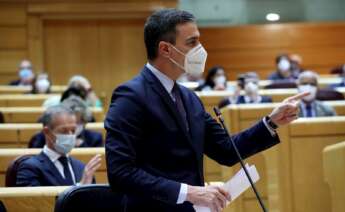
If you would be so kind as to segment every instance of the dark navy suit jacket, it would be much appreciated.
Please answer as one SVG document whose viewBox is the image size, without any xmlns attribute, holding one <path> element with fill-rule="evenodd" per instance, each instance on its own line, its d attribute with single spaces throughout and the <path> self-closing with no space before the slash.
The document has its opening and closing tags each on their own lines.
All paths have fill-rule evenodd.
<svg viewBox="0 0 345 212">
<path fill-rule="evenodd" d="M 109 183 L 114 190 L 124 193 L 124 204 L 126 211 L 194 211 L 191 204 L 187 202 L 179 205 L 176 204 L 179 193 L 181 183 L 198 186 L 204 185 L 203 166 L 203 155 L 205 154 L 219 163 L 228 166 L 234 165 L 238 160 L 232 147 L 220 125 L 205 111 L 201 102 L 194 92 L 182 86 L 178 86 L 180 91 L 187 115 L 190 131 L 187 131 L 186 126 L 173 101 L 163 86 L 148 68 L 144 67 L 140 74 L 130 81 L 118 87 L 113 93 L 110 107 L 105 122 L 105 127 L 107 131 L 106 142 L 106 158 Z M 243 157 L 247 157 L 279 143 L 278 136 L 272 137 L 261 120 L 251 128 L 233 137 Z"/>
<path fill-rule="evenodd" d="M 101 133 L 90 130 L 84 129 L 78 138 L 81 138 L 85 141 L 78 147 L 99 147 L 103 146 L 103 140 L 102 135 Z M 43 147 L 45 144 L 45 137 L 43 133 L 44 132 L 40 132 L 36 134 L 31 138 L 31 139 L 28 146 L 30 148 L 43 148 Z"/>
<path fill-rule="evenodd" d="M 24 161 L 19 165 L 17 173 L 17 181 L 16 179 L 17 186 L 59 186 L 66 185 L 63 178 L 59 172 L 56 167 L 46 155 L 42 152 L 38 155 L 34 156 Z M 84 168 L 84 164 L 80 161 L 69 156 L 72 168 L 75 176 L 76 182 L 78 182 L 81 180 Z"/>
</svg>

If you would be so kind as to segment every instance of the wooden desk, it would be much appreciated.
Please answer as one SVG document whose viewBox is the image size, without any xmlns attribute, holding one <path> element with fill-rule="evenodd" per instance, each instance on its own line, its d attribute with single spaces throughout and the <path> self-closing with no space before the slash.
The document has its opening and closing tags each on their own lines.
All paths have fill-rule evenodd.
<svg viewBox="0 0 345 212">
<path fill-rule="evenodd" d="M 0 107 L 0 110 L 3 114 L 5 119 L 5 123 L 37 123 L 37 121 L 46 109 L 47 108 L 41 107 Z M 104 118 L 104 113 L 103 109 L 99 108 L 92 108 L 91 110 L 96 120 L 96 122 L 103 122 Z"/>
<path fill-rule="evenodd" d="M 343 212 L 345 208 L 345 167 L 345 142 L 341 142 L 336 144 L 325 147 L 323 151 L 323 172 L 325 181 L 328 185 L 330 190 L 332 206 L 329 211 L 336 212 Z"/>
<path fill-rule="evenodd" d="M 206 110 L 208 112 L 213 116 L 214 112 L 213 111 L 213 107 L 218 106 L 219 102 L 223 99 L 229 97 L 233 95 L 233 92 L 227 91 L 206 91 L 202 92 L 196 92 L 196 93 L 199 97 L 203 103 Z M 264 89 L 266 90 L 261 90 L 259 91 L 260 95 L 264 95 L 269 96 L 271 97 L 273 102 L 276 103 L 283 101 L 286 98 L 293 95 L 297 94 L 297 89 Z M 345 97 L 345 88 L 338 88 L 337 91 L 341 92 Z"/>
<path fill-rule="evenodd" d="M 58 195 L 68 188 L 68 186 L 54 186 L 50 187 L 17 187 L 5 188 L 7 187 L 0 188 L 0 199 L 4 204 L 8 212 L 41 212 L 54 211 L 55 202 Z"/>
<path fill-rule="evenodd" d="M 0 96 L 0 107 L 40 107 L 42 106 L 44 101 L 51 97 L 57 96 L 61 96 L 60 95 L 54 94 L 3 94 L 1 95 Z"/>
<path fill-rule="evenodd" d="M 322 151 L 325 146 L 345 140 L 345 117 L 325 117 L 309 119 L 302 118 L 285 127 L 279 128 L 279 135 L 282 143 L 270 149 L 249 158 L 245 161 L 256 165 L 261 177 L 257 186 L 267 204 L 270 211 L 298 212 L 315 212 L 328 211 L 331 206 L 331 198 L 328 185 L 324 183 L 322 171 Z M 263 110 L 248 114 L 245 109 L 235 106 L 227 108 L 223 111 L 223 115 L 228 126 L 231 132 L 235 133 L 248 127 L 258 120 L 258 116 L 262 117 Z M 227 180 L 239 169 L 238 165 L 230 168 L 221 166 L 210 160 L 205 157 L 205 171 L 206 181 L 212 181 Z M 252 191 L 248 191 L 231 205 L 235 211 L 261 211 Z"/>
<path fill-rule="evenodd" d="M 105 150 L 102 146 L 98 148 L 74 148 L 71 153 L 71 157 L 72 156 L 81 161 L 85 164 L 95 155 L 97 154 L 101 154 L 102 156 L 102 163 L 101 167 L 97 170 L 95 175 L 97 184 L 98 183 L 107 183 L 108 181 L 107 179 L 105 155 Z M 17 157 L 21 155 L 31 154 L 34 155 L 38 154 L 43 150 L 41 149 L 29 149 L 25 148 L 17 149 L 19 148 L 13 149 L 7 148 L 9 149 L 0 149 L 0 187 L 1 187 L 5 185 L 5 176 L 7 168 L 11 161 L 12 161 Z"/>
<path fill-rule="evenodd" d="M 4 85 L 0 85 L 0 94 L 23 94 L 31 92 L 31 86 L 14 86 Z M 61 85 L 53 85 L 51 88 L 51 92 L 54 93 L 63 93 L 67 88 L 67 86 Z"/>
<path fill-rule="evenodd" d="M 34 134 L 41 131 L 42 129 L 42 124 L 38 123 L 19 123 L 17 124 L 0 124 L 0 148 L 26 148 L 28 147 L 28 143 Z M 99 132 L 103 134 L 103 138 L 105 138 L 105 134 L 104 123 L 102 122 L 98 122 L 94 123 L 88 123 L 86 126 L 87 129 L 90 129 Z"/>
</svg>

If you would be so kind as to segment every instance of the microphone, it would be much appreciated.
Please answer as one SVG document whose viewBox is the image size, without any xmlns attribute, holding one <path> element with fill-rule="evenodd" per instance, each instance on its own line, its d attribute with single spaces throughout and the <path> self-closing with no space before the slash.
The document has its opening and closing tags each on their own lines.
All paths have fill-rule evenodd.
<svg viewBox="0 0 345 212">
<path fill-rule="evenodd" d="M 224 131 L 228 137 L 235 151 L 237 156 L 239 159 L 241 166 L 243 169 L 250 183 L 253 190 L 260 205 L 263 211 L 266 212 L 268 211 L 265 206 L 258 192 L 248 171 L 240 154 L 237 147 L 229 133 L 225 125 L 224 120 L 222 116 L 221 112 L 218 107 L 213 107 L 214 111 L 218 119 L 219 120 Z"/>
</svg>

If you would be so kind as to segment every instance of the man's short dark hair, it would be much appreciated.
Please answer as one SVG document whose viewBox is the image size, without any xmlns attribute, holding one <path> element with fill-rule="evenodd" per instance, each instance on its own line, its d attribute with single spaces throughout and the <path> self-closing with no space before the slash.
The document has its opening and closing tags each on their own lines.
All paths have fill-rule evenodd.
<svg viewBox="0 0 345 212">
<path fill-rule="evenodd" d="M 174 9 L 163 9 L 165 10 L 160 10 L 152 14 L 147 20 L 144 27 L 144 38 L 147 52 L 147 56 L 149 60 L 153 60 L 157 57 L 158 49 L 158 45 L 160 41 L 166 41 L 175 44 L 176 38 L 176 25 L 191 22 L 195 22 L 195 17 L 190 13 L 186 11 Z"/>
</svg>

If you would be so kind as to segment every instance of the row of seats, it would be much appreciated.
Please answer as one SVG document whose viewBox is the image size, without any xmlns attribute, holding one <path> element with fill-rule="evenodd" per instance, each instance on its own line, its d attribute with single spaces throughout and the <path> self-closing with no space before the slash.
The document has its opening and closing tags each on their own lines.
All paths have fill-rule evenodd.
<svg viewBox="0 0 345 212">
<path fill-rule="evenodd" d="M 332 206 L 334 185 L 330 187 L 324 180 L 323 169 L 323 164 L 327 164 L 333 168 L 333 177 L 337 173 L 337 169 L 342 168 L 340 164 L 334 163 L 340 158 L 345 156 L 344 152 L 331 156 L 331 159 L 323 160 L 323 149 L 328 145 L 335 144 L 345 140 L 345 117 L 332 117 L 327 118 L 301 119 L 286 127 L 280 128 L 279 133 L 282 143 L 271 149 L 252 157 L 246 160 L 251 164 L 255 164 L 261 176 L 261 178 L 257 185 L 270 211 L 328 211 Z M 239 169 L 238 165 L 230 168 L 220 166 L 209 159 L 205 157 L 205 175 L 207 181 L 223 181 L 228 179 Z M 20 155 L 31 154 L 37 154 L 41 149 L 26 149 L 0 149 L 0 181 L 4 187 L 6 170 L 11 161 Z M 96 172 L 96 178 L 98 183 L 107 183 L 104 155 L 104 148 L 80 148 L 73 150 L 71 154 L 82 161 L 86 162 L 95 154 L 102 154 L 103 159 L 101 168 Z M 252 191 L 248 191 L 241 196 L 225 210 L 226 212 L 235 211 L 260 211 L 259 207 Z M 234 132 L 245 128 L 257 120 L 256 117 L 241 119 L 240 111 L 233 111 L 228 107 L 223 113 L 230 130 Z M 237 115 L 238 125 L 232 125 L 228 117 L 232 117 Z M 333 179 L 327 175 L 327 183 Z M 345 179 L 339 176 L 338 181 Z M 330 150 L 326 151 L 329 155 Z M 326 170 L 327 165 L 324 166 Z"/>
<path fill-rule="evenodd" d="M 332 206 L 332 197 L 329 185 L 324 181 L 323 172 L 323 158 L 322 151 L 328 145 L 338 143 L 345 140 L 345 117 L 337 116 L 339 117 L 324 117 L 310 119 L 302 118 L 285 127 L 280 128 L 278 133 L 281 140 L 281 144 L 247 159 L 250 164 L 255 164 L 261 176 L 261 178 L 257 185 L 270 211 L 298 211 L 296 212 L 313 211 L 317 212 L 328 211 Z M 249 114 L 247 108 L 235 107 L 229 107 L 223 110 L 223 116 L 231 133 L 235 133 L 248 127 L 267 113 L 263 110 L 256 110 Z M 205 174 L 207 181 L 224 181 L 228 179 L 240 168 L 239 165 L 230 168 L 221 166 L 209 159 L 205 157 Z M 229 207 L 228 211 L 261 211 L 261 210 L 255 199 L 254 193 L 250 190 L 240 197 Z"/>
</svg>

